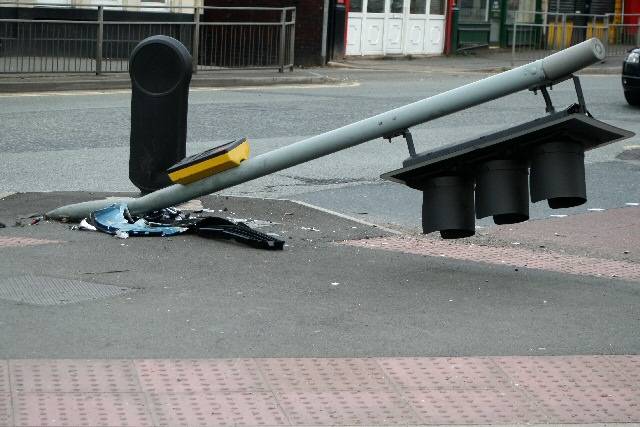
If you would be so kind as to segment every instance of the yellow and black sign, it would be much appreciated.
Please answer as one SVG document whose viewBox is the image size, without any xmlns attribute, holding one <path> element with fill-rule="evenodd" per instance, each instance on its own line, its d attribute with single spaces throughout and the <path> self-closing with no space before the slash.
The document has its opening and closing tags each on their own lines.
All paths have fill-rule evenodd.
<svg viewBox="0 0 640 427">
<path fill-rule="evenodd" d="M 172 182 L 183 184 L 188 184 L 205 178 L 222 171 L 238 166 L 243 161 L 249 158 L 250 151 L 248 142 L 245 138 L 241 138 L 184 159 L 169 168 L 167 172 Z"/>
</svg>

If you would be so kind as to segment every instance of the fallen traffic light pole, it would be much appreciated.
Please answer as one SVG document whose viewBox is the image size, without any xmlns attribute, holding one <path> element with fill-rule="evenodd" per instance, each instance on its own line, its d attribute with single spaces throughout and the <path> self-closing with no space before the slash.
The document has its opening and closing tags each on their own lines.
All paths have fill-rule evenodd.
<svg viewBox="0 0 640 427">
<path fill-rule="evenodd" d="M 238 166 L 186 184 L 176 184 L 138 198 L 126 198 L 91 201 L 60 207 L 46 214 L 47 218 L 58 219 L 79 220 L 88 216 L 92 212 L 115 203 L 126 203 L 131 215 L 140 215 L 163 208 L 180 204 L 197 197 L 209 194 L 378 138 L 390 138 L 403 135 L 407 140 L 411 155 L 416 157 L 409 128 L 522 90 L 542 90 L 547 102 L 547 110 L 552 109 L 546 90 L 549 86 L 571 78 L 574 72 L 605 59 L 604 45 L 594 37 L 586 41 L 531 63 L 389 111 L 295 143 L 244 161 Z M 425 228 L 425 232 L 444 229 L 440 223 Z M 445 233 L 442 237 L 463 237 L 469 233 Z M 452 206 L 459 202 L 454 200 Z"/>
</svg>

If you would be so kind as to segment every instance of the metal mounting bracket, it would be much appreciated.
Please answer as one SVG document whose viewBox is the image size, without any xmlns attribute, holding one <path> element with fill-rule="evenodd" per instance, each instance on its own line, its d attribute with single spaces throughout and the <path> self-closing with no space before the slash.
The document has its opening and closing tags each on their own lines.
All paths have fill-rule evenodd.
<svg viewBox="0 0 640 427">
<path fill-rule="evenodd" d="M 545 101 L 545 111 L 549 114 L 555 113 L 556 111 L 548 91 L 553 89 L 553 85 L 566 80 L 572 79 L 575 89 L 578 103 L 574 105 L 575 107 L 574 111 L 593 117 L 588 111 L 586 105 L 580 81 L 578 77 L 572 74 L 567 78 L 560 80 L 551 82 L 547 82 L 541 85 L 530 88 L 530 89 L 536 96 L 539 89 Z"/>
<path fill-rule="evenodd" d="M 391 142 L 392 139 L 396 137 L 401 136 L 405 139 L 409 153 L 409 157 L 413 157 L 417 156 L 414 144 L 412 135 L 409 129 L 404 129 L 394 134 L 386 135 L 383 138 Z"/>
</svg>

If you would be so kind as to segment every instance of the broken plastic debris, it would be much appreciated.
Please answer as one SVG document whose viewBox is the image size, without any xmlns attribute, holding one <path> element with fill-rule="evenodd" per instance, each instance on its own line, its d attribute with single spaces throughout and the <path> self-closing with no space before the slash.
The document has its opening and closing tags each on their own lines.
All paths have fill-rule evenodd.
<svg viewBox="0 0 640 427">
<path fill-rule="evenodd" d="M 551 216 L 549 217 L 559 218 L 563 218 L 569 216 L 565 214 L 552 214 L 548 216 Z"/>
<path fill-rule="evenodd" d="M 243 223 L 249 226 L 256 228 L 266 227 L 276 225 L 280 225 L 280 223 L 272 222 L 272 221 L 256 219 L 248 218 L 249 219 L 227 217 L 227 219 L 235 223 Z"/>
<path fill-rule="evenodd" d="M 336 286 L 337 286 L 341 283 L 337 282 L 332 282 L 331 285 Z"/>
<path fill-rule="evenodd" d="M 188 214 L 183 214 L 175 208 L 166 208 L 149 213 L 143 218 L 132 217 L 128 211 L 126 204 L 115 204 L 90 214 L 90 220 L 98 230 L 123 238 L 130 236 L 172 236 L 187 232 L 195 233 L 202 237 L 231 239 L 259 249 L 270 249 L 283 250 L 284 241 L 255 230 L 243 223 L 236 223 L 220 217 L 192 217 Z"/>
<path fill-rule="evenodd" d="M 122 230 L 117 230 L 114 235 L 116 237 L 120 239 L 125 239 L 129 238 L 129 234 L 126 232 L 120 231 Z"/>
<path fill-rule="evenodd" d="M 139 219 L 133 222 L 125 204 L 114 204 L 103 209 L 91 213 L 90 218 L 92 222 L 98 230 L 109 234 L 116 235 L 118 231 L 125 233 L 132 236 L 170 236 L 184 233 L 188 229 L 185 227 L 175 227 L 151 223 L 144 219 Z"/>
<path fill-rule="evenodd" d="M 78 227 L 79 230 L 92 231 L 97 231 L 97 228 L 94 226 L 88 223 L 86 219 L 83 219 L 80 223 Z"/>
<path fill-rule="evenodd" d="M 605 211 L 605 209 L 601 208 L 590 208 L 586 210 L 590 211 L 597 212 Z"/>
<path fill-rule="evenodd" d="M 307 227 L 301 226 L 303 227 L 299 227 L 303 230 L 309 230 L 318 232 L 321 230 L 314 228 L 316 227 Z M 355 228 L 354 226 L 353 228 Z"/>
</svg>

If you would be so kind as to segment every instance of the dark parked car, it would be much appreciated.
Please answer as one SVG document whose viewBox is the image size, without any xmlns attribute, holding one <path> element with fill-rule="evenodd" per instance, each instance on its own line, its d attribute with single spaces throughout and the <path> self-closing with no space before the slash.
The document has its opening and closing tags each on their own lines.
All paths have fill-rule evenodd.
<svg viewBox="0 0 640 427">
<path fill-rule="evenodd" d="M 640 104 L 640 48 L 636 48 L 631 51 L 623 63 L 622 78 L 622 84 L 625 98 L 630 105 L 639 106 Z"/>
</svg>

